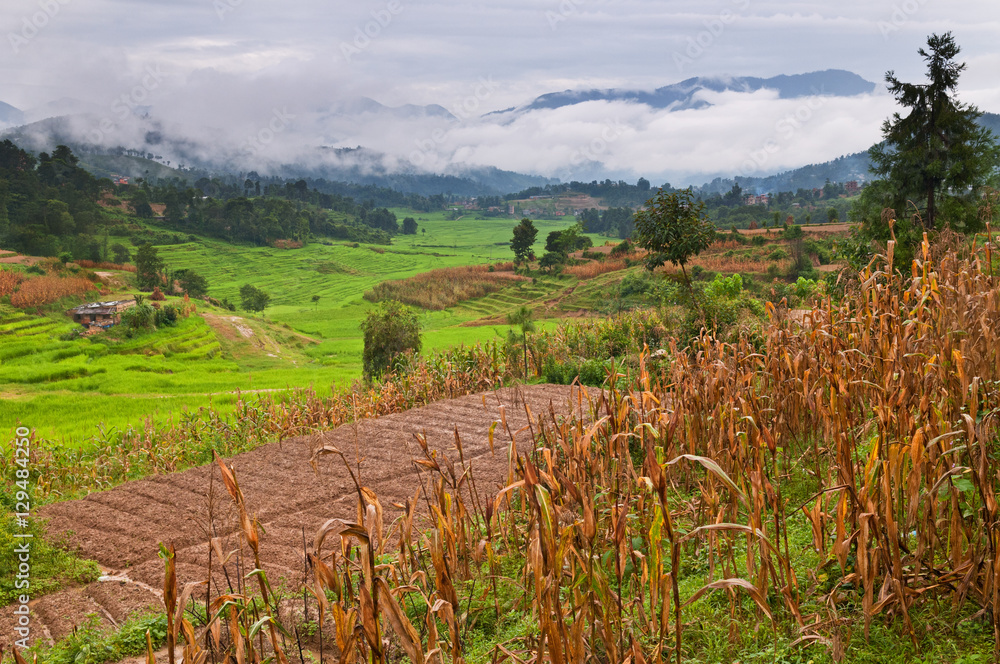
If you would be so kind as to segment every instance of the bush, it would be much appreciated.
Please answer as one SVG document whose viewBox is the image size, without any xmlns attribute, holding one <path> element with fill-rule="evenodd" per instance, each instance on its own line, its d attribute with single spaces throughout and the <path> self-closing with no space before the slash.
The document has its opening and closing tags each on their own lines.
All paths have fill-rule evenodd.
<svg viewBox="0 0 1000 664">
<path fill-rule="evenodd" d="M 153 329 L 155 322 L 155 318 L 157 313 L 150 304 L 141 303 L 122 312 L 121 319 L 121 324 L 129 331 L 134 331 L 142 329 Z"/>
<path fill-rule="evenodd" d="M 624 256 L 633 252 L 634 248 L 631 242 L 627 239 L 626 239 L 612 249 L 610 253 L 612 257 Z"/>
<path fill-rule="evenodd" d="M 240 289 L 241 305 L 244 310 L 251 312 L 259 312 L 265 310 L 270 301 L 270 295 L 250 284 L 245 284 Z"/>
<path fill-rule="evenodd" d="M 396 357 L 407 351 L 419 352 L 421 347 L 420 326 L 418 315 L 401 303 L 394 300 L 388 300 L 381 303 L 379 307 L 369 312 L 360 326 L 364 336 L 363 367 L 364 377 L 369 380 L 382 376 L 391 366 Z"/>
<path fill-rule="evenodd" d="M 767 256 L 767 260 L 772 261 L 778 261 L 783 260 L 789 258 L 789 253 L 785 249 L 780 247 L 775 247 Z"/>
<path fill-rule="evenodd" d="M 167 305 L 156 311 L 154 318 L 155 324 L 157 327 L 172 326 L 176 324 L 178 316 L 177 309 L 171 305 Z"/>
<path fill-rule="evenodd" d="M 651 291 L 652 285 L 645 275 L 629 274 L 620 283 L 618 287 L 618 293 L 620 297 L 625 297 L 643 295 Z"/>
</svg>

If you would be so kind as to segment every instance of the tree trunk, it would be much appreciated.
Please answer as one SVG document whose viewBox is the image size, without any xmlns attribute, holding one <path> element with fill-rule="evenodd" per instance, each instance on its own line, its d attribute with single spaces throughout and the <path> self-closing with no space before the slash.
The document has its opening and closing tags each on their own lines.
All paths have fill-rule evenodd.
<svg viewBox="0 0 1000 664">
<path fill-rule="evenodd" d="M 936 225 L 935 218 L 935 192 L 934 187 L 932 184 L 928 189 L 928 197 L 926 213 L 925 226 L 926 230 L 933 231 Z"/>
</svg>

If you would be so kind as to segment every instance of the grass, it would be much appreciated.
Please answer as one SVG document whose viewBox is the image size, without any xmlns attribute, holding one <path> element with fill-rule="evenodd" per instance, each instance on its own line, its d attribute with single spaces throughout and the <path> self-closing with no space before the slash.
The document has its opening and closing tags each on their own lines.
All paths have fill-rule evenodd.
<svg viewBox="0 0 1000 664">
<path fill-rule="evenodd" d="M 9 552 L 14 551 L 16 546 L 23 543 L 25 539 L 15 539 L 15 534 L 31 534 L 31 546 L 30 596 L 34 598 L 56 591 L 63 587 L 96 581 L 100 574 L 100 567 L 93 561 L 80 560 L 67 551 L 67 546 L 60 542 L 50 542 L 45 539 L 43 529 L 35 520 L 28 520 L 28 529 L 16 527 L 13 515 L 15 504 L 11 495 L 9 505 L 6 495 L 1 503 L 5 511 L 0 520 L 0 549 L 6 553 L 0 557 L 0 606 L 10 605 L 26 591 L 16 588 L 17 557 Z"/>
<path fill-rule="evenodd" d="M 300 249 L 236 246 L 209 239 L 157 248 L 170 269 L 190 268 L 207 277 L 212 297 L 238 303 L 238 287 L 250 282 L 272 295 L 271 305 L 261 317 L 223 310 L 198 302 L 198 313 L 170 328 L 108 343 L 93 338 L 65 341 L 60 338 L 76 327 L 63 312 L 79 301 L 68 297 L 46 308 L 45 315 L 32 315 L 0 304 L 0 429 L 10 430 L 22 424 L 35 428 L 39 435 L 77 445 L 98 431 L 138 426 L 147 418 L 165 422 L 209 406 L 225 415 L 236 403 L 233 391 L 276 390 L 311 386 L 324 395 L 361 377 L 362 340 L 358 326 L 373 305 L 361 296 L 384 281 L 405 279 L 440 268 L 465 268 L 511 259 L 508 243 L 516 220 L 448 219 L 448 214 L 396 210 L 398 217 L 415 216 L 420 230 L 416 235 L 395 237 L 392 247 L 373 247 L 333 241 L 315 242 Z M 570 285 L 566 282 L 542 277 L 534 282 L 519 282 L 488 295 L 467 300 L 440 311 L 420 310 L 424 348 L 429 351 L 487 340 L 506 333 L 505 313 L 523 304 L 538 306 Z M 547 232 L 568 227 L 570 222 L 540 221 L 536 253 L 541 254 Z M 462 326 L 480 318 L 491 318 L 491 326 Z M 119 271 L 117 279 L 129 283 L 132 273 Z M 114 298 L 134 292 L 123 288 L 107 297 Z M 242 336 L 236 325 L 253 331 L 250 337 Z"/>
<path fill-rule="evenodd" d="M 90 619 L 71 634 L 49 647 L 35 646 L 26 654 L 38 656 L 38 662 L 45 664 L 105 664 L 119 661 L 127 657 L 144 655 L 147 647 L 147 631 L 154 649 L 161 647 L 166 640 L 167 630 L 166 614 L 146 614 L 132 617 L 118 628 L 102 627 L 96 615 L 92 615 Z"/>
</svg>

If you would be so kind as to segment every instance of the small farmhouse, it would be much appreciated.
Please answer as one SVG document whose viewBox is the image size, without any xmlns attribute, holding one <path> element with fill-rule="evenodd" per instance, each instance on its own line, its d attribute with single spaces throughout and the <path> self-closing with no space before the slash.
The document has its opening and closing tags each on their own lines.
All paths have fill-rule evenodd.
<svg viewBox="0 0 1000 664">
<path fill-rule="evenodd" d="M 136 304 L 134 300 L 123 300 L 119 301 L 95 302 L 81 305 L 67 312 L 73 317 L 74 321 L 90 328 L 100 328 L 107 329 L 121 322 L 121 313 Z"/>
</svg>

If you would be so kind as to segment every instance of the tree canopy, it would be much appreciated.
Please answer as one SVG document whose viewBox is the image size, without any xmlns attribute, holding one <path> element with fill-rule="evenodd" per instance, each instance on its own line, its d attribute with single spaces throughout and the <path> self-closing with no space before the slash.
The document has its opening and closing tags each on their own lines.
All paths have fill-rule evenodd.
<svg viewBox="0 0 1000 664">
<path fill-rule="evenodd" d="M 393 300 L 383 301 L 376 309 L 369 312 L 360 326 L 364 336 L 363 365 L 364 375 L 368 380 L 379 377 L 391 368 L 391 364 L 396 357 L 407 350 L 419 351 L 421 347 L 420 324 L 417 314 L 400 302 Z"/>
<path fill-rule="evenodd" d="M 918 49 L 927 66 L 927 82 L 909 83 L 899 80 L 891 70 L 885 77 L 890 92 L 901 106 L 910 111 L 904 116 L 897 112 L 883 123 L 883 141 L 871 149 L 872 171 L 881 181 L 868 188 L 859 208 L 868 227 L 881 223 L 881 209 L 893 208 L 900 223 L 913 212 L 919 213 L 925 230 L 935 229 L 945 222 L 958 230 L 976 231 L 979 190 L 995 173 L 999 162 L 997 147 L 992 133 L 975 122 L 982 114 L 976 107 L 960 102 L 957 97 L 958 79 L 967 66 L 956 61 L 961 49 L 950 32 L 943 35 L 932 34 L 927 40 L 927 49 Z M 882 228 L 875 239 L 886 240 L 889 234 L 888 228 Z"/>
<path fill-rule="evenodd" d="M 662 188 L 655 196 L 647 201 L 645 208 L 635 214 L 635 230 L 634 239 L 636 244 L 649 252 L 645 260 L 646 269 L 652 270 L 668 262 L 679 265 L 687 278 L 685 266 L 689 259 L 709 247 L 714 239 L 715 229 L 705 215 L 703 202 L 695 201 L 691 188 L 671 193 Z"/>
<path fill-rule="evenodd" d="M 515 262 L 522 263 L 528 260 L 532 252 L 532 248 L 538 233 L 538 231 L 531 220 L 527 218 L 522 218 L 518 225 L 514 227 L 511 243 L 511 248 L 515 256 Z"/>
<path fill-rule="evenodd" d="M 269 305 L 270 299 L 270 295 L 262 290 L 250 284 L 245 284 L 240 289 L 241 305 L 244 310 L 252 312 L 259 312 L 264 310 Z"/>
</svg>

